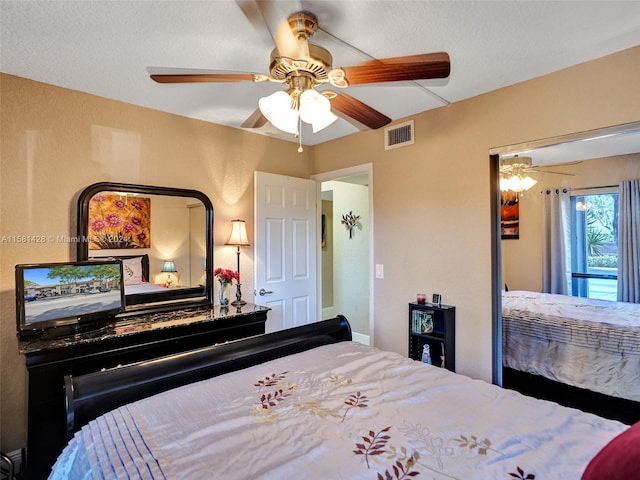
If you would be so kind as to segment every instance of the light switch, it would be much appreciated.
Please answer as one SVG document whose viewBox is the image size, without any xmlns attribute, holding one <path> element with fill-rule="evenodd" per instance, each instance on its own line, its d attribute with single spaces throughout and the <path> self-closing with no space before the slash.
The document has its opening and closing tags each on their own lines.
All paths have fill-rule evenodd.
<svg viewBox="0 0 640 480">
<path fill-rule="evenodd" d="M 379 279 L 383 279 L 384 277 L 384 265 L 382 264 L 376 264 L 375 267 L 375 278 Z"/>
</svg>

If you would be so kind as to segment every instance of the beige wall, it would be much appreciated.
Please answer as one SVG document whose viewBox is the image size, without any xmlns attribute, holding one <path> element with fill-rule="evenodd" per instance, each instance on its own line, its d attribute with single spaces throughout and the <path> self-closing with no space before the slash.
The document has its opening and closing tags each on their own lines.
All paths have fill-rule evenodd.
<svg viewBox="0 0 640 480">
<path fill-rule="evenodd" d="M 232 218 L 241 218 L 247 221 L 250 239 L 253 234 L 253 175 L 255 170 L 309 178 L 307 152 L 298 155 L 295 144 L 117 102 L 3 74 L 0 78 L 1 112 L 0 237 L 41 235 L 53 237 L 75 235 L 77 197 L 85 187 L 100 180 L 193 189 L 203 191 L 214 204 L 214 265 L 236 269 L 236 249 L 224 245 Z M 19 263 L 65 261 L 75 259 L 75 245 L 55 242 L 18 244 L 0 241 L 0 395 L 1 451 L 11 451 L 24 445 L 26 413 L 26 373 L 24 357 L 18 354 L 15 326 L 14 265 Z M 242 259 L 243 291 L 247 297 L 253 290 L 253 249 L 244 249 Z"/>
<path fill-rule="evenodd" d="M 384 152 L 382 131 L 368 131 L 308 149 L 299 157 L 293 144 L 115 102 L 5 75 L 0 76 L 1 124 L 0 235 L 65 235 L 75 233 L 75 203 L 82 188 L 97 181 L 115 181 L 197 189 L 210 196 L 215 208 L 215 266 L 234 267 L 235 253 L 231 247 L 223 247 L 229 219 L 240 217 L 253 224 L 253 170 L 259 170 L 302 177 L 373 162 L 372 184 L 374 199 L 374 261 L 385 265 L 385 278 L 374 281 L 375 346 L 405 353 L 407 348 L 407 304 L 417 292 L 442 293 L 444 302 L 457 306 L 457 367 L 464 374 L 491 380 L 491 287 L 489 183 L 488 150 L 493 147 L 640 120 L 640 46 L 606 58 L 415 116 L 416 144 Z M 24 359 L 16 353 L 13 268 L 16 263 L 67 260 L 73 257 L 73 246 L 62 244 L 31 245 L 0 243 L 1 450 L 13 450 L 24 445 L 26 378 Z M 246 251 L 242 260 L 243 278 L 249 279 L 253 270 L 252 252 Z M 252 281 L 243 291 L 253 290 Z"/>
<path fill-rule="evenodd" d="M 549 170 L 571 174 L 566 176 L 547 173 L 536 173 L 537 184 L 520 198 L 519 206 L 520 218 L 520 231 L 518 240 L 505 240 L 501 241 L 502 251 L 502 281 L 508 285 L 510 290 L 519 290 L 542 291 L 542 192 L 547 188 L 563 187 L 574 188 L 616 185 L 625 180 L 640 178 L 640 153 L 584 161 L 578 164 L 554 167 Z M 598 193 L 597 189 L 590 193 Z"/>
</svg>

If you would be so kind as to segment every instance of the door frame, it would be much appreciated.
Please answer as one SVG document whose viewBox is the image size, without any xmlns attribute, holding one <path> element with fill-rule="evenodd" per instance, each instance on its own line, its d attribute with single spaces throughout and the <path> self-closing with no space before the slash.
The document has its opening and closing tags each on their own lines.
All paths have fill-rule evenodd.
<svg viewBox="0 0 640 480">
<path fill-rule="evenodd" d="M 317 184 L 317 231 L 321 232 L 321 219 L 322 209 L 319 207 L 323 204 L 321 199 L 322 191 L 321 187 L 323 182 L 335 180 L 339 178 L 367 174 L 369 182 L 368 187 L 369 219 L 368 240 L 369 244 L 369 293 L 368 297 L 369 305 L 369 345 L 375 345 L 374 313 L 374 275 L 374 219 L 373 196 L 373 163 L 367 163 L 360 165 L 354 166 L 313 175 L 311 177 Z M 318 318 L 321 318 L 322 312 L 322 304 L 321 300 L 322 290 L 322 276 L 321 259 L 322 251 L 321 244 L 318 242 L 317 255 L 317 296 L 319 300 L 317 303 L 317 312 Z"/>
</svg>

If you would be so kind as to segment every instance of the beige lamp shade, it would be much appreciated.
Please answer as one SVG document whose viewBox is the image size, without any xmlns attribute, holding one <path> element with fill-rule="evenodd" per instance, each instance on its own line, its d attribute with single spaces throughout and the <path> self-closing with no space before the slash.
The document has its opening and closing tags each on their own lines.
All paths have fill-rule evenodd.
<svg viewBox="0 0 640 480">
<path fill-rule="evenodd" d="M 250 244 L 248 240 L 246 229 L 246 221 L 237 219 L 232 221 L 232 226 L 230 234 L 224 245 L 245 246 L 249 246 Z"/>
</svg>

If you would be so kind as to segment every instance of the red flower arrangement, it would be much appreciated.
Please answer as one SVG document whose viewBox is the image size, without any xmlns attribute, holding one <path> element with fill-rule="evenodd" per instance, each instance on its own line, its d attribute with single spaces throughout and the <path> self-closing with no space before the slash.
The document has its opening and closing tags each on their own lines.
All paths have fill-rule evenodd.
<svg viewBox="0 0 640 480">
<path fill-rule="evenodd" d="M 217 277 L 221 285 L 224 286 L 231 284 L 234 279 L 239 283 L 239 273 L 232 270 L 220 268 L 216 268 L 214 271 L 214 277 Z"/>
</svg>

